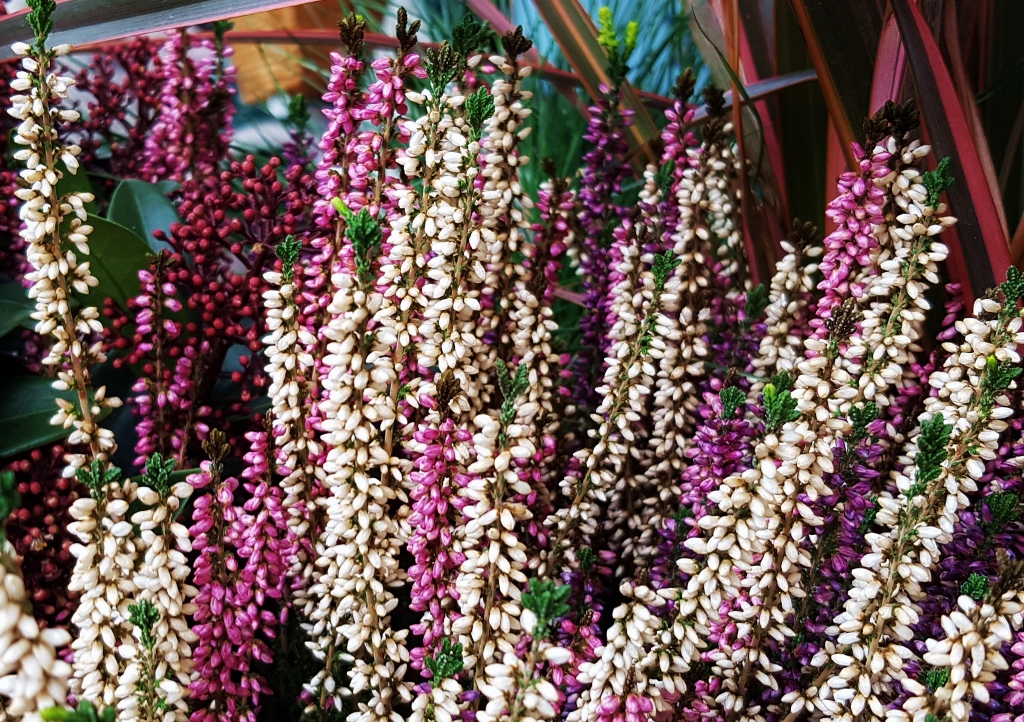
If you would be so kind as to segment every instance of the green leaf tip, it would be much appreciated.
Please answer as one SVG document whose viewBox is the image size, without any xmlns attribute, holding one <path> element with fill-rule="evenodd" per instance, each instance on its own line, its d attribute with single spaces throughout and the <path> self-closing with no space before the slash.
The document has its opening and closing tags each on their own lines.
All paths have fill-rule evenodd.
<svg viewBox="0 0 1024 722">
<path fill-rule="evenodd" d="M 567 602 L 571 593 L 571 588 L 567 585 L 562 585 L 550 580 L 533 579 L 529 585 L 529 591 L 522 593 L 522 599 L 523 607 L 533 613 L 537 621 L 532 633 L 535 639 L 546 638 L 550 630 L 551 623 L 569 613 L 570 608 Z"/>
<path fill-rule="evenodd" d="M 652 265 L 652 273 L 654 277 L 656 287 L 659 291 L 663 289 L 671 272 L 680 265 L 681 259 L 671 251 L 666 251 L 655 256 Z"/>
<path fill-rule="evenodd" d="M 364 206 L 358 213 L 354 213 L 338 198 L 333 198 L 332 203 L 346 221 L 347 225 L 345 237 L 352 242 L 357 273 L 360 279 L 364 284 L 370 282 L 370 274 L 382 237 L 382 231 L 379 223 Z"/>
<path fill-rule="evenodd" d="M 729 386 L 721 390 L 719 394 L 722 406 L 721 418 L 728 420 L 735 418 L 737 409 L 745 403 L 745 394 L 741 389 L 735 386 Z"/>
<path fill-rule="evenodd" d="M 100 714 L 89 700 L 81 700 L 77 710 L 61 707 L 51 707 L 40 711 L 40 717 L 46 722 L 114 722 L 116 715 L 116 707 L 105 707 Z"/>
<path fill-rule="evenodd" d="M 137 603 L 128 605 L 130 623 L 140 630 L 140 640 L 145 649 L 152 650 L 157 642 L 152 632 L 153 628 L 159 620 L 161 612 L 148 600 L 142 600 Z"/>
<path fill-rule="evenodd" d="M 928 192 L 927 205 L 932 208 L 937 208 L 940 202 L 941 194 L 955 183 L 955 179 L 948 172 L 951 161 L 951 157 L 945 157 L 939 161 L 934 171 L 925 172 L 922 176 L 922 181 Z"/>
<path fill-rule="evenodd" d="M 746 292 L 745 315 L 744 323 L 748 326 L 761 317 L 767 307 L 769 302 L 767 289 L 763 283 Z"/>
<path fill-rule="evenodd" d="M 424 660 L 425 665 L 432 675 L 431 685 L 436 687 L 445 679 L 453 677 L 464 670 L 463 647 L 461 643 L 452 643 L 451 638 L 445 637 L 442 642 L 442 646 L 435 656 L 427 656 Z"/>
<path fill-rule="evenodd" d="M 1006 298 L 1006 304 L 1009 306 L 1016 306 L 1017 301 L 1024 297 L 1024 273 L 1012 265 L 1007 271 L 1006 277 L 1006 281 L 1000 284 L 1000 289 Z"/>
<path fill-rule="evenodd" d="M 981 601 L 986 595 L 989 589 L 989 581 L 987 577 L 974 571 L 961 586 L 961 593 L 977 601 Z"/>
<path fill-rule="evenodd" d="M 597 553 L 590 547 L 583 547 L 577 554 L 577 558 L 581 571 L 585 574 L 589 573 L 594 564 L 597 560 Z"/>
<path fill-rule="evenodd" d="M 20 496 L 17 491 L 17 484 L 15 474 L 11 469 L 0 472 L 0 549 L 6 537 L 5 528 L 5 523 L 12 512 L 20 506 Z"/>
<path fill-rule="evenodd" d="M 479 22 L 472 13 L 466 13 L 458 24 L 451 29 L 451 45 L 456 54 L 460 56 L 464 62 L 467 57 L 482 46 L 490 33 L 490 29 L 486 24 Z"/>
<path fill-rule="evenodd" d="M 603 6 L 598 11 L 598 26 L 599 28 L 598 41 L 600 45 L 610 52 L 617 50 L 619 43 L 614 24 L 613 14 L 609 6 Z"/>
<path fill-rule="evenodd" d="M 104 489 L 107 484 L 120 480 L 122 473 L 122 469 L 112 466 L 107 469 L 102 461 L 94 459 L 91 466 L 78 468 L 75 475 L 89 490 L 95 501 L 100 501 L 104 495 Z"/>
<path fill-rule="evenodd" d="M 155 452 L 146 460 L 141 483 L 157 492 L 162 497 L 166 496 L 171 486 L 170 477 L 176 466 L 176 460 L 172 457 L 164 458 L 160 452 Z"/>
<path fill-rule="evenodd" d="M 930 668 L 921 672 L 920 681 L 933 693 L 947 684 L 950 677 L 950 669 L 946 668 Z"/>
<path fill-rule="evenodd" d="M 941 415 L 937 415 L 930 420 L 923 422 L 918 440 L 918 453 L 915 460 L 917 467 L 915 486 L 924 486 L 937 478 L 941 472 L 942 464 L 946 461 L 948 454 L 947 447 L 953 426 L 946 423 Z"/>
<path fill-rule="evenodd" d="M 503 399 L 500 415 L 500 421 L 503 428 L 507 427 L 515 418 L 515 402 L 526 390 L 529 386 L 527 365 L 522 364 L 517 368 L 514 377 L 510 374 L 507 364 L 501 359 L 497 359 L 498 380 Z"/>
<path fill-rule="evenodd" d="M 39 54 L 45 53 L 45 44 L 54 27 L 53 14 L 56 10 L 56 0 L 27 0 L 27 4 L 30 10 L 26 18 L 29 25 L 33 31 L 36 43 L 36 49 Z"/>
<path fill-rule="evenodd" d="M 337 22 L 340 40 L 347 48 L 351 57 L 358 58 L 362 55 L 366 25 L 366 21 L 364 17 L 353 12 L 350 13 Z"/>
<path fill-rule="evenodd" d="M 991 494 L 983 500 L 988 510 L 989 521 L 982 521 L 981 525 L 989 538 L 1004 530 L 1006 526 L 1020 519 L 1020 497 L 1014 492 L 999 491 Z"/>
<path fill-rule="evenodd" d="M 797 407 L 797 401 L 788 390 L 779 390 L 773 383 L 767 383 L 763 390 L 763 414 L 766 433 L 776 433 L 787 423 L 800 418 L 800 413 Z"/>
<path fill-rule="evenodd" d="M 485 123 L 493 114 L 495 105 L 493 97 L 487 87 L 482 87 L 466 98 L 465 106 L 466 120 L 472 131 L 471 140 L 479 140 Z"/>
<path fill-rule="evenodd" d="M 426 68 L 428 80 L 435 100 L 444 93 L 449 83 L 453 81 L 464 60 L 454 49 L 448 41 L 443 41 L 435 48 L 427 48 L 426 53 Z"/>
<path fill-rule="evenodd" d="M 285 284 L 291 283 L 294 279 L 295 265 L 300 259 L 301 242 L 292 235 L 289 236 L 275 248 L 277 256 L 282 262 L 282 283 Z"/>
<path fill-rule="evenodd" d="M 674 174 L 675 174 L 676 164 L 674 159 L 670 159 L 659 168 L 655 176 L 655 181 L 663 198 L 667 197 L 670 192 L 675 179 Z"/>
</svg>

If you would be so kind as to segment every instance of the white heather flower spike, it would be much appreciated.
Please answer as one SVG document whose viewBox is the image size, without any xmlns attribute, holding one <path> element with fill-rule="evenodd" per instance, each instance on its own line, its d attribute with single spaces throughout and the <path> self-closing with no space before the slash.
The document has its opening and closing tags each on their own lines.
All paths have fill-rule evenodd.
<svg viewBox="0 0 1024 722">
<path fill-rule="evenodd" d="M 73 429 L 67 442 L 88 447 L 92 459 L 105 459 L 115 448 L 113 433 L 97 425 L 97 416 L 103 408 L 117 408 L 121 400 L 99 393 L 90 400 L 90 366 L 105 360 L 100 343 L 91 343 L 88 336 L 103 332 L 96 307 L 85 305 L 75 313 L 70 304 L 72 289 L 83 296 L 99 283 L 86 263 L 79 262 L 79 256 L 89 256 L 87 214 L 84 204 L 93 200 L 92 194 L 76 192 L 58 196 L 57 185 L 64 173 L 54 165 L 59 158 L 73 175 L 81 149 L 76 145 L 62 145 L 58 133 L 62 124 L 78 120 L 78 112 L 58 109 L 75 80 L 49 71 L 49 58 L 25 57 L 12 87 L 16 90 L 9 113 L 20 122 L 13 141 L 25 149 L 15 152 L 16 159 L 27 162 L 20 175 L 26 185 L 17 192 L 24 227 L 20 234 L 27 244 L 26 256 L 33 269 L 24 277 L 33 284 L 28 293 L 37 305 L 31 317 L 37 321 L 36 332 L 54 341 L 42 363 L 56 370 L 56 389 L 76 391 L 76 405 L 61 408 L 51 422 L 55 425 L 69 424 Z M 71 455 L 67 476 L 87 460 L 81 455 Z M 69 230 L 65 239 L 60 229 L 65 221 Z M 15 50 L 26 51 L 22 43 Z"/>
<path fill-rule="evenodd" d="M 390 458 L 381 445 L 381 428 L 394 422 L 395 414 L 387 393 L 394 374 L 390 357 L 392 342 L 380 338 L 367 354 L 367 323 L 381 309 L 382 297 L 371 284 L 361 284 L 356 274 L 343 269 L 333 275 L 335 294 L 328 308 L 327 353 L 323 361 L 329 373 L 322 381 L 327 394 L 323 402 L 323 442 L 327 449 L 324 485 L 327 495 L 322 501 L 325 524 L 316 541 L 316 566 L 304 607 L 311 651 L 324 666 L 308 686 L 317 698 L 310 709 L 323 706 L 329 697 L 339 707 L 344 694 L 367 692 L 369 701 L 359 704 L 366 720 L 390 720 L 393 703 L 411 698 L 410 685 L 402 680 L 410 658 L 405 642 L 409 630 L 396 630 L 388 619 L 399 602 L 391 590 L 405 579 L 396 559 L 407 532 L 408 503 L 404 492 L 389 470 Z M 348 688 L 337 685 L 335 665 L 343 654 L 351 659 Z"/>
<path fill-rule="evenodd" d="M 41 629 L 33 616 L 23 580 L 13 555 L 13 551 L 0 530 L 0 718 L 30 722 L 40 722 L 39 713 L 46 708 L 64 704 L 68 690 L 68 680 L 71 670 L 67 663 L 58 658 L 56 649 L 67 645 L 72 640 L 66 630 L 55 628 Z"/>
<path fill-rule="evenodd" d="M 151 507 L 132 514 L 131 521 L 140 531 L 136 544 L 141 563 L 134 580 L 138 591 L 135 602 L 149 602 L 159 615 L 150 632 L 155 642 L 153 653 L 166 664 L 165 679 L 176 680 L 181 689 L 188 690 L 192 668 L 192 646 L 199 638 L 189 627 L 189 616 L 195 613 L 195 605 L 189 601 L 198 591 L 187 582 L 191 572 L 186 555 L 193 551 L 187 528 L 175 520 L 178 511 L 191 495 L 193 488 L 188 482 L 179 482 L 161 490 L 140 486 L 136 493 L 138 500 Z M 183 697 L 169 703 L 164 692 L 158 693 L 168 706 L 162 722 L 185 722 L 188 718 L 188 703 Z M 127 669 L 118 691 L 119 705 L 137 696 L 134 689 L 137 678 Z M 162 470 L 168 474 L 173 467 L 173 459 L 166 461 L 155 454 L 146 461 L 147 478 L 157 478 L 159 465 L 170 463 L 170 467 Z"/>
<path fill-rule="evenodd" d="M 985 297 L 975 302 L 974 315 L 955 324 L 965 340 L 958 346 L 948 343 L 950 354 L 941 371 L 934 372 L 928 380 L 935 392 L 926 399 L 919 426 L 908 441 L 907 465 L 893 472 L 892 482 L 899 493 L 895 496 L 886 491 L 877 499 L 880 508 L 875 521 L 887 531 L 866 535 L 870 548 L 852 574 L 853 587 L 841 613 L 834 619 L 839 635 L 826 657 L 814 660 L 830 682 L 784 700 L 813 706 L 829 715 L 841 708 L 855 713 L 866 709 L 875 720 L 884 718 L 886 704 L 894 698 L 893 681 L 906 681 L 902 662 L 915 656 L 905 641 L 915 638 L 910 626 L 916 623 L 923 589 L 942 555 L 942 546 L 952 539 L 953 527 L 977 485 L 971 473 L 976 459 L 996 458 L 999 434 L 1006 429 L 1013 380 L 1006 388 L 991 388 L 989 379 L 1002 368 L 1021 363 L 1017 350 L 1024 341 L 1016 298 L 1004 308 L 1004 301 Z M 919 452 L 924 438 L 930 448 L 944 444 L 944 459 L 922 472 Z"/>
<path fill-rule="evenodd" d="M 480 377 L 476 386 L 477 394 L 470 394 L 474 414 L 496 408 L 500 403 L 490 398 L 497 359 L 508 357 L 509 344 L 508 329 L 503 328 L 514 293 L 515 267 L 511 258 L 520 248 L 524 238 L 525 216 L 533 206 L 532 200 L 524 193 L 519 180 L 520 169 L 531 161 L 519 152 L 519 144 L 532 130 L 524 125 L 532 112 L 524 103 L 532 97 L 531 92 L 522 89 L 522 81 L 530 74 L 531 68 L 522 66 L 515 60 L 494 56 L 489 59 L 505 76 L 494 79 L 491 89 L 495 110 L 485 125 L 481 142 L 483 199 L 476 209 L 480 219 L 479 237 L 474 244 L 475 262 L 485 273 L 480 283 L 481 305 L 474 333 L 480 338 L 489 333 L 498 333 L 498 344 L 480 344 L 476 361 Z"/>
<path fill-rule="evenodd" d="M 599 425 L 590 431 L 594 443 L 576 452 L 573 465 L 559 485 L 567 500 L 545 523 L 552 528 L 553 540 L 540 570 L 544 575 L 560 573 L 569 545 L 580 548 L 590 545 L 598 531 L 599 515 L 616 493 L 623 493 L 622 473 L 630 456 L 654 381 L 654 363 L 665 346 L 661 336 L 668 326 L 663 304 L 673 304 L 672 290 L 666 287 L 676 264 L 670 251 L 656 258 L 651 270 L 643 269 L 635 226 L 628 224 L 623 238 L 617 241 L 621 279 L 612 292 L 612 310 L 616 318 L 609 333 L 612 342 L 605 360 L 606 369 L 602 385 L 597 390 L 603 399 L 594 416 Z M 657 270 L 663 272 L 660 278 L 654 277 Z"/>
<path fill-rule="evenodd" d="M 81 592 L 80 603 L 72 618 L 72 624 L 79 630 L 71 645 L 74 652 L 72 690 L 77 697 L 105 706 L 114 706 L 118 698 L 119 679 L 125 668 L 125 661 L 117 651 L 118 642 L 132 637 L 132 626 L 129 622 L 128 604 L 138 596 L 135 571 L 138 553 L 132 525 L 127 518 L 130 503 L 135 500 L 136 485 L 130 481 L 118 481 L 116 475 L 107 482 L 99 462 L 95 462 L 90 472 L 96 472 L 89 486 L 92 493 L 75 501 L 70 510 L 73 520 L 67 530 L 81 541 L 70 548 L 76 560 L 68 590 Z"/>
<path fill-rule="evenodd" d="M 280 272 L 268 271 L 263 276 L 269 287 L 263 294 L 268 334 L 263 340 L 267 362 L 265 369 L 270 381 L 268 393 L 271 403 L 269 417 L 273 433 L 276 471 L 283 477 L 280 483 L 285 495 L 283 505 L 288 514 L 287 524 L 294 539 L 302 539 L 316 532 L 312 522 L 316 514 L 313 492 L 315 482 L 324 476 L 322 468 L 316 463 L 321 453 L 321 447 L 307 418 L 313 401 L 310 390 L 315 374 L 315 360 L 310 350 L 317 348 L 317 339 L 299 319 L 293 268 L 289 267 Z M 309 581 L 313 577 L 315 560 L 301 546 L 291 573 L 297 579 Z M 284 263 L 291 265 L 297 260 L 299 244 L 290 238 L 278 249 Z M 304 592 L 303 588 L 295 590 L 300 597 Z M 293 260 L 290 250 L 297 254 Z"/>
</svg>

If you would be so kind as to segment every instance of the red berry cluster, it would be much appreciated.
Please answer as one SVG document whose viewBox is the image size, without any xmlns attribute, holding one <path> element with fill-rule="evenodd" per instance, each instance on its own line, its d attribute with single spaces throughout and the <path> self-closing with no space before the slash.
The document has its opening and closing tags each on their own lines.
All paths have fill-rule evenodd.
<svg viewBox="0 0 1024 722">
<path fill-rule="evenodd" d="M 62 478 L 66 448 L 58 444 L 33 450 L 22 458 L 11 463 L 7 468 L 15 472 L 20 503 L 7 520 L 7 536 L 20 558 L 27 591 L 32 602 L 35 616 L 42 626 L 66 626 L 77 604 L 77 595 L 67 590 L 74 562 L 70 549 L 74 541 L 66 529 L 71 520 L 68 510 L 84 489 L 76 480 Z"/>
</svg>

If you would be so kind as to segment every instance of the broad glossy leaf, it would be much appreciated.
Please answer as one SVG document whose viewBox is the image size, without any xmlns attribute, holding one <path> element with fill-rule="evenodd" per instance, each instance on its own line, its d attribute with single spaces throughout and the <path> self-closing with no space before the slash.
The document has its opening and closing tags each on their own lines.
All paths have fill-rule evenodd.
<svg viewBox="0 0 1024 722">
<path fill-rule="evenodd" d="M 90 297 L 101 299 L 110 297 L 123 309 L 127 309 L 127 299 L 138 296 L 141 290 L 138 274 L 139 270 L 148 268 L 151 249 L 139 236 L 120 224 L 90 214 L 87 223 L 94 228 L 89 238 L 91 270 L 99 282 L 99 286 L 91 290 Z M 93 301 L 97 306 L 103 301 Z"/>
<path fill-rule="evenodd" d="M 72 430 L 51 425 L 50 420 L 57 412 L 56 398 L 60 397 L 77 401 L 77 395 L 70 391 L 59 392 L 53 388 L 51 379 L 34 376 L 18 376 L 6 379 L 0 386 L 0 419 L 4 425 L 4 431 L 0 436 L 0 458 L 6 458 L 66 438 Z M 110 409 L 104 409 L 99 418 L 105 417 Z"/>
<path fill-rule="evenodd" d="M 157 251 L 170 247 L 166 242 L 156 240 L 153 236 L 153 231 L 158 230 L 169 232 L 171 224 L 178 221 L 179 217 L 175 208 L 167 195 L 178 186 L 172 181 L 162 181 L 154 183 L 133 179 L 126 179 L 119 183 L 112 196 L 107 215 L 108 219 L 125 227 L 144 240 L 152 251 Z"/>
<path fill-rule="evenodd" d="M 27 291 L 19 282 L 0 284 L 0 338 L 20 326 L 27 328 L 34 328 L 34 321 L 29 317 L 35 308 L 34 302 L 28 298 Z"/>
</svg>

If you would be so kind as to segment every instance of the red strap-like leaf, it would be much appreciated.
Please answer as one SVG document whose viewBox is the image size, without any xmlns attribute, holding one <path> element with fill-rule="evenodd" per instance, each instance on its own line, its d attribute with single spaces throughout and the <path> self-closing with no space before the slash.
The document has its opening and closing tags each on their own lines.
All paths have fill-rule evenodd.
<svg viewBox="0 0 1024 722">
<path fill-rule="evenodd" d="M 950 250 L 962 257 L 974 295 L 979 295 L 1003 278 L 1010 263 L 1009 249 L 975 141 L 942 53 L 919 7 L 911 0 L 891 0 L 916 83 L 925 120 L 936 157 L 950 157 L 950 171 L 957 181 L 946 193 L 952 213 L 958 218 L 958 234 L 961 241 Z"/>
</svg>

